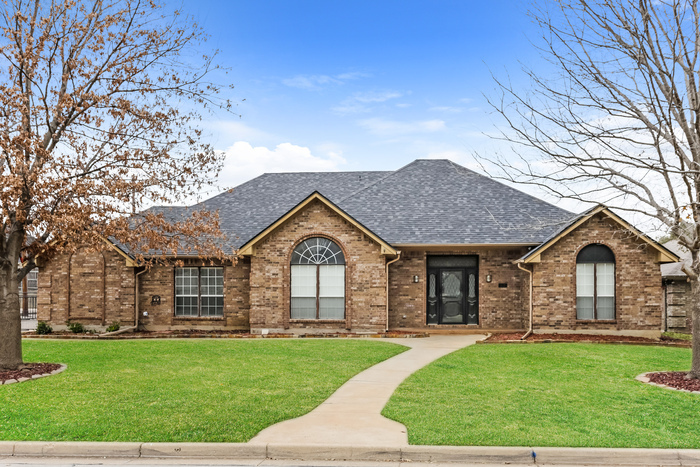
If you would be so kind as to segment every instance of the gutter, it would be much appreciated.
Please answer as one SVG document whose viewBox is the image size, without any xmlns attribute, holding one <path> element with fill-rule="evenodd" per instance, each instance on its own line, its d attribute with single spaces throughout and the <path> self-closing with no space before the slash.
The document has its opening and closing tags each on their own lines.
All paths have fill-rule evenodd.
<svg viewBox="0 0 700 467">
<path fill-rule="evenodd" d="M 524 340 L 528 337 L 533 333 L 533 280 L 533 272 L 529 269 L 523 267 L 521 262 L 517 263 L 518 268 L 522 270 L 527 272 L 529 276 L 529 284 L 530 288 L 529 299 L 529 328 L 526 334 L 522 336 L 520 340 Z"/>
<path fill-rule="evenodd" d="M 388 332 L 389 328 L 389 266 L 401 258 L 401 251 L 397 251 L 397 257 L 394 259 L 386 263 L 386 305 L 385 303 L 386 309 L 386 319 L 385 332 Z"/>
</svg>

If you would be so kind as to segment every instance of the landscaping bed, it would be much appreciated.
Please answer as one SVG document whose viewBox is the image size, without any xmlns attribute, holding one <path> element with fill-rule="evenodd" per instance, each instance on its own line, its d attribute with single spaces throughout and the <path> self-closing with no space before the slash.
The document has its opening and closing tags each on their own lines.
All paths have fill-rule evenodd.
<svg viewBox="0 0 700 467">
<path fill-rule="evenodd" d="M 649 380 L 650 382 L 670 387 L 676 389 L 693 392 L 700 391 L 700 379 L 694 379 L 690 380 L 685 378 L 687 373 L 688 372 L 652 372 L 645 375 Z"/>
<path fill-rule="evenodd" d="M 269 339 L 137 340 L 116 341 L 62 340 L 27 340 L 23 342 L 24 361 L 51 361 L 66 364 L 68 369 L 57 375 L 29 382 L 0 386 L 0 441 L 119 441 L 150 442 L 246 442 L 267 426 L 306 414 L 325 400 L 350 378 L 367 368 L 406 350 L 404 346 L 378 340 Z"/>
<path fill-rule="evenodd" d="M 0 370 L 0 385 L 10 381 L 20 381 L 26 379 L 31 379 L 33 376 L 49 374 L 56 370 L 60 369 L 62 365 L 53 363 L 28 363 L 23 365 L 20 369 L 14 370 Z"/>
<path fill-rule="evenodd" d="M 170 330 L 168 331 L 147 331 L 127 332 L 115 335 L 102 335 L 97 332 L 90 331 L 81 333 L 74 333 L 70 331 L 54 331 L 49 334 L 38 334 L 34 332 L 26 332 L 22 333 L 23 338 L 40 339 L 75 339 L 98 340 L 122 340 L 145 339 L 192 338 L 254 339 L 295 338 L 356 338 L 360 337 L 367 338 L 417 338 L 428 337 L 429 333 L 421 333 L 401 331 L 392 331 L 384 333 L 324 333 L 320 334 L 316 333 L 301 334 L 285 333 L 253 334 L 247 331 L 203 330 Z"/>
<path fill-rule="evenodd" d="M 632 343 L 654 345 L 662 345 L 669 344 L 677 346 L 690 347 L 690 342 L 684 339 L 675 339 L 668 337 L 664 337 L 657 339 L 635 336 L 609 335 L 550 333 L 543 334 L 539 333 L 530 335 L 524 340 L 521 339 L 525 333 L 494 333 L 481 343 L 489 343 L 545 342 L 600 343 Z"/>
<path fill-rule="evenodd" d="M 426 445 L 536 446 L 700 449 L 700 394 L 669 390 L 637 381 L 639 374 L 656 371 L 681 373 L 690 369 L 691 349 L 674 347 L 635 345 L 608 345 L 573 343 L 552 343 L 525 345 L 474 345 L 445 356 L 413 374 L 401 384 L 384 409 L 383 415 L 404 424 L 411 444 Z"/>
</svg>

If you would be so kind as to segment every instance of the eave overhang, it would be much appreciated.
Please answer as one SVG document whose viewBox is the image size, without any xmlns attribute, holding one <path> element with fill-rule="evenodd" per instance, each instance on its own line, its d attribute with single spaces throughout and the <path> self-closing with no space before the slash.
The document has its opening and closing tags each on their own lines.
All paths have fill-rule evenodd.
<svg viewBox="0 0 700 467">
<path fill-rule="evenodd" d="M 541 262 L 541 254 L 578 227 L 596 215 L 602 213 L 608 218 L 614 221 L 627 230 L 633 233 L 657 251 L 657 262 L 662 263 L 667 263 L 678 262 L 681 258 L 648 236 L 626 221 L 615 214 L 605 206 L 600 205 L 591 209 L 580 216 L 574 221 L 551 238 L 532 250 L 522 257 L 514 262 L 517 263 L 537 263 Z"/>
</svg>

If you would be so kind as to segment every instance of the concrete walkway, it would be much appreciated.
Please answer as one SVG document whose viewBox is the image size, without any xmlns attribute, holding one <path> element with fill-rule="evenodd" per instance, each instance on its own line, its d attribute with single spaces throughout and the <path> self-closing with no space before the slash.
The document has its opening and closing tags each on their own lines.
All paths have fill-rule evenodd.
<svg viewBox="0 0 700 467">
<path fill-rule="evenodd" d="M 311 412 L 301 417 L 276 424 L 262 431 L 249 442 L 253 444 L 284 443 L 291 445 L 336 445 L 340 444 L 359 446 L 408 446 L 408 440 L 405 426 L 382 416 L 381 411 L 401 382 L 416 371 L 437 359 L 454 351 L 473 344 L 486 337 L 482 335 L 442 335 L 427 338 L 407 339 L 386 339 L 386 341 L 408 346 L 410 350 L 378 364 L 358 374 L 342 386 L 324 402 Z"/>
</svg>

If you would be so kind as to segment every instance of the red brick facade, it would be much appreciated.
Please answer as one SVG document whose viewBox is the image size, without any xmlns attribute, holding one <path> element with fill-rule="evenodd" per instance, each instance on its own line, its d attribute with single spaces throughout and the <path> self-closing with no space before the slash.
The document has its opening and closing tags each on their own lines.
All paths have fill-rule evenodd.
<svg viewBox="0 0 700 467">
<path fill-rule="evenodd" d="M 54 258 L 45 266 L 40 269 L 37 302 L 38 319 L 62 326 L 68 320 L 77 321 L 90 326 L 101 327 L 117 321 L 127 326 L 134 324 L 134 270 L 125 265 L 124 257 L 109 248 L 99 252 L 80 249 L 74 253 L 61 255 Z"/>
<path fill-rule="evenodd" d="M 502 248 L 438 249 L 404 249 L 400 260 L 390 265 L 390 286 L 389 293 L 390 329 L 443 328 L 466 329 L 507 330 L 516 331 L 526 329 L 529 298 L 529 285 L 527 273 L 519 269 L 513 262 L 528 252 L 526 248 Z M 440 255 L 478 255 L 479 325 L 426 325 L 426 297 L 427 257 Z M 419 282 L 413 282 L 413 276 L 419 276 Z M 491 276 L 491 282 L 486 281 L 486 276 Z"/>
<path fill-rule="evenodd" d="M 311 329 L 369 331 L 383 331 L 386 326 L 386 262 L 379 245 L 320 201 L 314 201 L 282 225 L 256 246 L 255 254 L 251 259 L 250 284 L 250 326 L 255 331 L 265 329 L 281 331 L 299 329 Z M 345 321 L 290 320 L 290 264 L 292 251 L 301 241 L 314 236 L 326 237 L 338 244 L 343 251 L 346 260 Z"/>
<path fill-rule="evenodd" d="M 110 249 L 99 252 L 80 250 L 74 254 L 56 257 L 40 270 L 38 306 L 39 319 L 60 327 L 69 319 L 100 328 L 117 320 L 124 326 L 133 325 L 137 306 L 134 300 L 137 280 L 139 292 L 138 310 L 140 324 L 147 329 L 214 329 L 297 332 L 361 331 L 384 331 L 387 326 L 387 262 L 396 258 L 383 256 L 380 245 L 321 201 L 313 201 L 257 243 L 252 257 L 242 257 L 235 266 L 224 265 L 224 317 L 208 318 L 179 318 L 175 316 L 174 267 L 158 266 L 136 276 L 142 270 L 128 267 L 123 256 Z M 541 262 L 528 265 L 533 271 L 535 331 L 658 332 L 662 326 L 662 295 L 661 276 L 655 250 L 643 241 L 622 231 L 619 225 L 598 215 L 585 223 L 541 253 Z M 449 248 L 403 248 L 399 259 L 389 266 L 388 297 L 388 328 L 393 329 L 441 329 L 524 331 L 529 327 L 530 281 L 528 273 L 518 268 L 516 260 L 527 253 L 528 248 L 506 246 Z M 290 260 L 294 246 L 314 235 L 331 239 L 342 249 L 346 259 L 345 320 L 327 321 L 290 319 Z M 478 257 L 479 325 L 426 325 L 426 291 L 427 258 L 434 255 L 472 255 Z M 581 321 L 576 319 L 576 254 L 589 243 L 601 243 L 610 247 L 616 257 L 616 319 L 612 321 Z M 188 259 L 186 266 L 200 266 L 201 262 Z"/>
<path fill-rule="evenodd" d="M 541 263 L 534 263 L 534 328 L 543 332 L 567 330 L 578 331 L 642 331 L 659 332 L 662 327 L 662 284 L 660 268 L 655 249 L 614 222 L 598 214 L 580 226 L 541 254 Z M 615 321 L 577 321 L 576 308 L 576 257 L 581 248 L 593 243 L 599 243 L 608 246 L 615 256 Z"/>
</svg>

